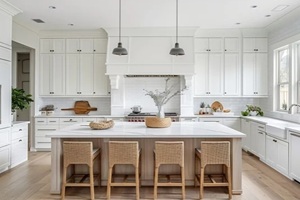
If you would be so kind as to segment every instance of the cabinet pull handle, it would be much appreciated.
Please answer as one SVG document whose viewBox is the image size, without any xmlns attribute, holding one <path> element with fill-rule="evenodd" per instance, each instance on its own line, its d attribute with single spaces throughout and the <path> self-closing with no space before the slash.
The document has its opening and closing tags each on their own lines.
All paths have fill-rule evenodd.
<svg viewBox="0 0 300 200">
<path fill-rule="evenodd" d="M 55 131 L 57 129 L 36 129 L 39 131 Z"/>
<path fill-rule="evenodd" d="M 300 134 L 295 133 L 291 133 L 291 135 L 298 137 L 300 137 Z"/>
<path fill-rule="evenodd" d="M 266 127 L 260 126 L 257 127 L 260 128 L 264 129 Z"/>
<path fill-rule="evenodd" d="M 274 142 L 277 142 L 277 140 L 273 139 Z"/>
<path fill-rule="evenodd" d="M 48 121 L 51 122 L 57 122 L 55 121 Z"/>
<path fill-rule="evenodd" d="M 19 131 L 22 131 L 22 129 L 19 129 Z"/>
<path fill-rule="evenodd" d="M 18 141 L 21 142 L 23 140 L 21 139 Z"/>
<path fill-rule="evenodd" d="M 43 121 L 36 121 L 39 122 L 45 122 Z"/>
</svg>

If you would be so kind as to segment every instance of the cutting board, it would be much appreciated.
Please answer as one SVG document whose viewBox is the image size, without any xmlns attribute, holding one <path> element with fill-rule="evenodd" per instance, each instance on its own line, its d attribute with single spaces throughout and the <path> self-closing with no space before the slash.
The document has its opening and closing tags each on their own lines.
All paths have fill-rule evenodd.
<svg viewBox="0 0 300 200">
<path fill-rule="evenodd" d="M 61 109 L 62 111 L 73 110 L 74 110 L 75 114 L 87 114 L 91 111 L 97 111 L 97 108 L 95 107 L 91 107 L 88 101 L 76 101 L 74 105 L 74 108 L 65 108 Z"/>
</svg>

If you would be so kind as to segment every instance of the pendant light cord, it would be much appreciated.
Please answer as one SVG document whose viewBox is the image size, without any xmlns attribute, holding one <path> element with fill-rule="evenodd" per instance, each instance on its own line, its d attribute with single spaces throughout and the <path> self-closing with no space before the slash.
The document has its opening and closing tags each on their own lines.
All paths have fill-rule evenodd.
<svg viewBox="0 0 300 200">
<path fill-rule="evenodd" d="M 121 41 L 121 0 L 119 0 L 119 44 Z"/>
<path fill-rule="evenodd" d="M 178 43 L 178 0 L 176 0 L 176 43 Z"/>
</svg>

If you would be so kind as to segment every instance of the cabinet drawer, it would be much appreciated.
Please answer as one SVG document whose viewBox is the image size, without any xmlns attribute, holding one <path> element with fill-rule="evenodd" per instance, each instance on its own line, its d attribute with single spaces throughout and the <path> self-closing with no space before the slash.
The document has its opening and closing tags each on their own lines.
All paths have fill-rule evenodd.
<svg viewBox="0 0 300 200">
<path fill-rule="evenodd" d="M 0 130 L 0 147 L 2 147 L 10 144 L 10 136 L 9 138 L 10 134 L 10 128 L 8 128 L 6 129 Z"/>
<path fill-rule="evenodd" d="M 35 136 L 42 136 L 44 137 L 48 134 L 59 129 L 58 128 L 57 126 L 51 126 L 47 127 L 43 126 L 44 127 L 36 127 Z"/>
<path fill-rule="evenodd" d="M 47 124 L 47 118 L 35 118 L 35 124 Z"/>
<path fill-rule="evenodd" d="M 97 118 L 82 118 L 82 122 L 89 122 L 98 121 Z"/>
<path fill-rule="evenodd" d="M 12 141 L 12 147 L 11 145 L 12 150 L 11 161 L 11 167 L 13 167 L 27 160 L 28 156 L 28 141 L 26 137 L 22 138 L 20 138 Z"/>
<path fill-rule="evenodd" d="M 82 122 L 82 118 L 60 118 L 59 121 L 60 124 L 66 125 L 71 124 L 78 123 Z"/>
<path fill-rule="evenodd" d="M 45 149 L 50 150 L 51 148 L 51 142 L 35 142 L 35 148 L 38 149 L 44 149 L 47 150 Z"/>
<path fill-rule="evenodd" d="M 59 124 L 59 118 L 47 118 L 47 123 L 48 125 L 55 124 Z"/>
<path fill-rule="evenodd" d="M 41 137 L 39 136 L 35 138 L 35 141 L 38 143 L 46 143 L 44 142 L 48 143 L 51 143 L 51 138 L 49 137 Z"/>
<path fill-rule="evenodd" d="M 22 124 L 24 125 L 19 125 L 15 126 L 15 124 L 12 128 L 12 140 L 18 139 L 16 138 L 28 137 L 28 128 L 26 123 L 26 125 Z"/>
</svg>

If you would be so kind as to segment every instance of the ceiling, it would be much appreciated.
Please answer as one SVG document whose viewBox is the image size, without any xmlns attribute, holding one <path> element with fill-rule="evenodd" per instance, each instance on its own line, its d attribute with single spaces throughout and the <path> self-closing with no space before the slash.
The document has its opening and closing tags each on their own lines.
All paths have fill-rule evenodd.
<svg viewBox="0 0 300 200">
<path fill-rule="evenodd" d="M 205 29 L 218 28 L 263 28 L 300 6 L 300 0 L 179 0 L 179 27 L 197 27 Z M 90 0 L 86 1 L 82 0 L 5 0 L 24 11 L 13 18 L 15 21 L 36 30 L 90 30 L 109 27 L 118 27 L 118 0 Z M 122 0 L 122 27 L 173 27 L 176 25 L 175 16 L 176 0 Z M 281 11 L 273 11 L 271 10 L 280 5 L 288 5 L 288 7 Z M 46 22 L 43 24 L 37 24 L 30 19 L 40 19 Z M 49 6 L 55 6 L 57 9 L 50 9 Z M 253 9 L 252 6 L 258 6 Z M 272 15 L 267 18 L 266 15 Z M 67 24 L 75 24 L 72 26 Z"/>
</svg>

